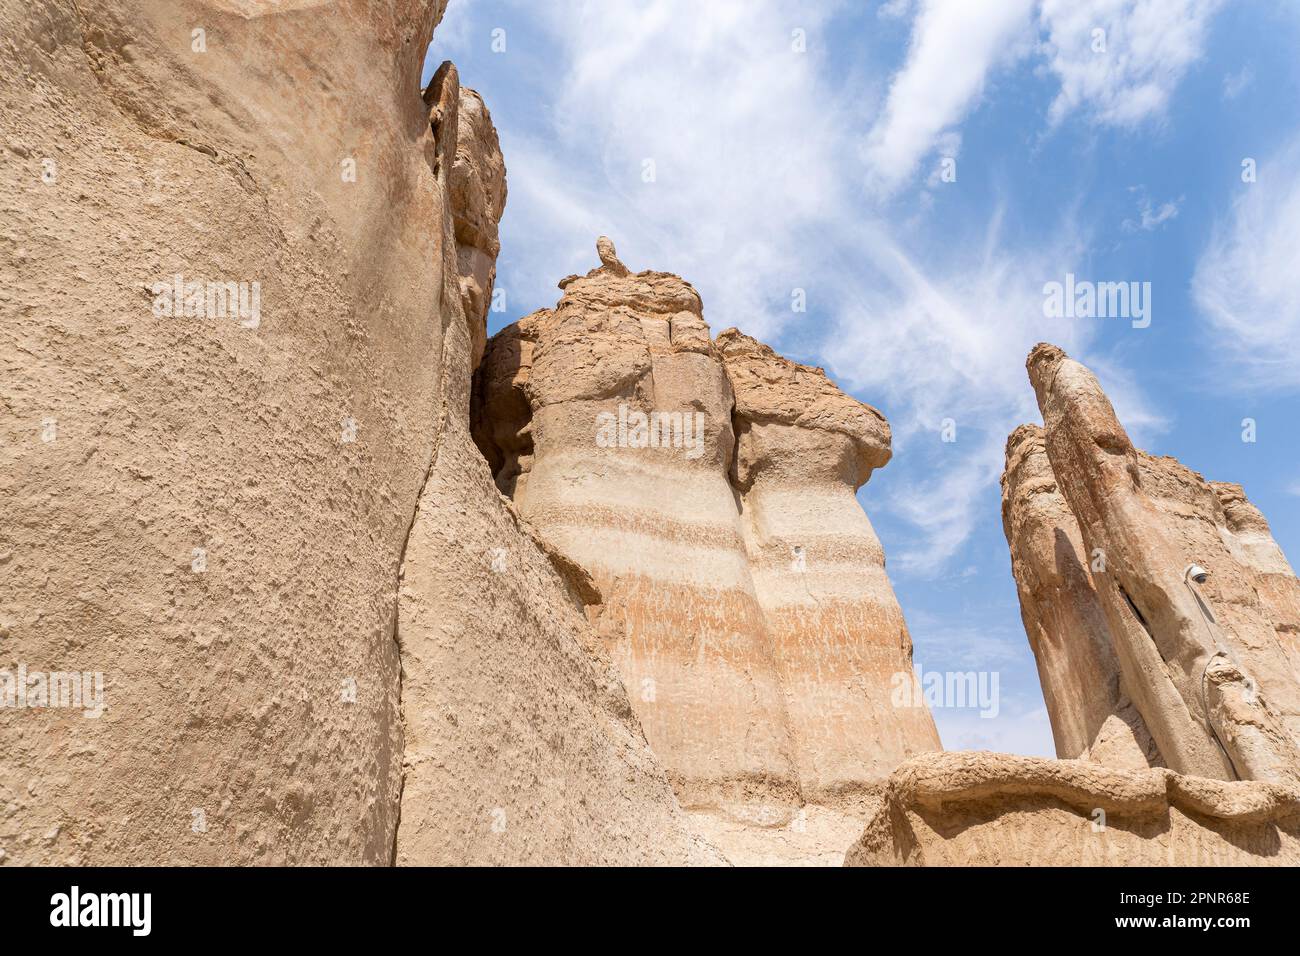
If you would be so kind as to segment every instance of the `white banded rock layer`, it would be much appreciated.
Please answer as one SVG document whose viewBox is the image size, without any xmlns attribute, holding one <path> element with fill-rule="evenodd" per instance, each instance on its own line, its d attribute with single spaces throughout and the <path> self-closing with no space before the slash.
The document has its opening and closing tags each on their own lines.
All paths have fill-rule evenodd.
<svg viewBox="0 0 1300 956">
<path fill-rule="evenodd" d="M 919 700 L 894 693 L 903 681 L 912 687 L 912 647 L 903 616 L 886 573 L 883 549 L 855 493 L 890 456 L 890 428 L 880 412 L 849 397 L 833 385 L 822 370 L 786 360 L 764 345 L 732 329 L 720 333 L 716 345 L 735 394 L 736 455 L 731 478 L 738 495 L 746 554 L 785 696 L 799 779 L 806 799 L 823 803 L 883 778 L 913 752 L 941 749 L 930 711 Z"/>
<path fill-rule="evenodd" d="M 733 446 L 730 385 L 712 350 L 697 293 L 676 275 L 627 272 L 606 264 L 587 276 L 567 279 L 559 306 L 526 318 L 493 338 L 480 373 L 479 433 L 500 437 L 479 441 L 521 513 L 558 550 L 589 572 L 603 603 L 597 627 L 618 667 L 646 734 L 685 807 L 733 806 L 738 813 L 787 820 L 798 802 L 784 703 L 750 573 L 737 509 L 727 477 Z M 636 427 L 652 413 L 667 415 L 667 448 Z"/>
</svg>

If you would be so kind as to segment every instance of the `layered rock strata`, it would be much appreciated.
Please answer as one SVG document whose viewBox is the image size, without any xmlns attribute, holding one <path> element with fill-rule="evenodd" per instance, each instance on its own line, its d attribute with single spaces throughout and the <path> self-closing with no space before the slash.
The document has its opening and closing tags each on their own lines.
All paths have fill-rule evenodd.
<svg viewBox="0 0 1300 956">
<path fill-rule="evenodd" d="M 0 0 L 3 149 L 0 316 L 0 676 L 34 690 L 75 672 L 102 679 L 102 696 L 69 708 L 72 691 L 0 708 L 0 845 L 5 863 L 386 864 L 393 862 L 694 862 L 719 859 L 693 836 L 564 575 L 499 496 L 468 438 L 468 381 L 491 279 L 505 175 L 487 111 L 445 66 L 422 97 L 420 69 L 443 0 L 253 2 L 249 0 Z"/>
<path fill-rule="evenodd" d="M 852 494 L 889 455 L 889 430 L 879 413 L 841 394 L 819 370 L 788 362 L 732 329 L 712 342 L 695 289 L 673 274 L 629 271 L 602 237 L 599 269 L 563 280 L 559 305 L 524 318 L 491 339 L 475 387 L 475 436 L 502 489 L 547 542 L 590 574 L 601 603 L 589 610 L 631 693 L 633 706 L 684 807 L 719 810 L 734 820 L 771 826 L 789 825 L 806 801 L 877 784 L 906 754 L 940 746 L 928 710 L 891 706 L 891 677 L 911 674 L 910 641 L 884 571 L 880 545 Z"/>
<path fill-rule="evenodd" d="M 750 572 L 785 694 L 797 770 L 805 798 L 821 803 L 884 777 L 916 749 L 940 749 L 929 709 L 910 705 L 897 691 L 902 680 L 910 680 L 911 640 L 885 569 L 883 549 L 855 493 L 891 457 L 889 425 L 878 411 L 845 395 L 818 369 L 791 361 L 732 328 L 719 334 L 715 346 L 734 392 L 735 455 L 731 473 Z"/>
<path fill-rule="evenodd" d="M 1038 345 L 1027 363 L 1046 426 L 1021 426 L 1010 436 L 1002 485 L 1003 520 L 1026 629 L 1039 669 L 1060 761 L 979 752 L 920 755 L 904 763 L 890 779 L 875 815 L 846 857 L 847 865 L 1295 865 L 1300 859 L 1300 799 L 1294 741 L 1296 678 L 1291 637 L 1296 631 L 1296 580 L 1262 517 L 1236 485 L 1212 484 L 1172 459 L 1152 457 L 1133 447 L 1093 374 L 1052 345 Z"/>
</svg>

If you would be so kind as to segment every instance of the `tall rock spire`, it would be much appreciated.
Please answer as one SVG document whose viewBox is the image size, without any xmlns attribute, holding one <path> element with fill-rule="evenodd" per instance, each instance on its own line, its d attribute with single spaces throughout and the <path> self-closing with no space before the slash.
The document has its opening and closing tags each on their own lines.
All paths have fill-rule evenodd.
<svg viewBox="0 0 1300 956">
<path fill-rule="evenodd" d="M 1168 766 L 1179 771 L 1209 777 L 1289 783 L 1300 781 L 1300 686 L 1274 621 L 1278 608 L 1261 601 L 1256 585 L 1257 571 L 1232 548 L 1233 532 L 1219 496 L 1207 482 L 1172 459 L 1152 459 L 1133 446 L 1094 375 L 1055 346 L 1040 344 L 1029 355 L 1027 367 L 1044 420 L 1046 449 L 1059 490 L 1077 522 L 1086 553 L 1101 561 L 1091 577 L 1105 614 L 1121 676 L 1121 689 L 1135 704 Z M 1203 580 L 1193 573 L 1193 564 L 1209 570 Z"/>
</svg>

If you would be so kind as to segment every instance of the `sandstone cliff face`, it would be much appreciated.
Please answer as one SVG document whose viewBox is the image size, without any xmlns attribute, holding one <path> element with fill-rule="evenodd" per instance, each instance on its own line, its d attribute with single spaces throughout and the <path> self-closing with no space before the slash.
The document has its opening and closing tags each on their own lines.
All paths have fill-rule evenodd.
<svg viewBox="0 0 1300 956">
<path fill-rule="evenodd" d="M 590 612 L 631 693 L 633 707 L 684 806 L 766 826 L 786 825 L 803 803 L 878 783 L 906 753 L 940 746 L 928 711 L 892 708 L 889 681 L 895 673 L 910 674 L 910 642 L 884 571 L 880 546 L 852 494 L 888 456 L 888 428 L 878 413 L 838 392 L 821 371 L 789 363 L 733 329 L 711 342 L 697 293 L 676 275 L 629 272 L 602 238 L 600 269 L 563 281 L 561 302 L 502 331 L 490 342 L 476 382 L 475 436 L 501 487 L 550 545 L 590 573 L 601 603 Z"/>
<path fill-rule="evenodd" d="M 1142 719 L 1121 688 L 1120 671 L 1104 609 L 1091 578 L 1090 565 L 1101 567 L 1101 557 L 1086 555 L 1078 525 L 1060 493 L 1046 451 L 1042 428 L 1025 424 L 1012 433 L 1007 443 L 1006 468 L 1002 478 L 1002 513 L 1024 624 L 1036 661 L 1059 758 L 1087 759 L 1118 768 L 1141 768 L 1160 763 L 1159 754 Z"/>
<path fill-rule="evenodd" d="M 1002 511 L 1024 614 L 1062 755 L 1087 759 L 1052 762 L 985 754 L 913 756 L 940 746 L 927 710 L 893 705 L 898 679 L 910 680 L 911 646 L 876 537 L 854 494 L 890 456 L 888 423 L 825 378 L 732 329 L 712 340 L 695 289 L 673 274 L 629 271 L 602 237 L 599 269 L 564 280 L 562 300 L 485 341 L 507 174 L 488 108 L 446 63 L 423 92 L 417 77 L 444 0 L 151 0 L 0 0 L 5 285 L 0 286 L 0 607 L 0 860 L 6 863 L 391 864 L 681 864 L 726 862 L 701 832 L 740 862 L 836 862 L 859 833 L 850 862 L 1296 862 L 1300 719 L 1300 584 L 1243 491 L 1133 449 L 1091 373 L 1048 345 L 1029 358 L 1046 428 L 1019 430 L 1009 445 Z M 66 674 L 90 678 L 74 708 Z M 1182 573 L 1193 560 L 1212 572 L 1202 585 Z"/>
<path fill-rule="evenodd" d="M 468 376 L 490 286 L 505 176 L 487 112 L 446 67 L 422 99 L 419 69 L 443 0 L 305 2 L 0 0 L 3 150 L 1 250 L 10 280 L 0 290 L 0 562 L 0 670 L 102 672 L 105 709 L 96 719 L 68 707 L 0 708 L 0 841 L 7 863 L 334 863 L 521 861 L 687 862 L 715 858 L 693 838 L 645 741 L 563 578 L 495 492 L 468 439 Z M 504 574 L 484 563 L 487 543 L 506 549 Z"/>
<path fill-rule="evenodd" d="M 443 364 L 447 390 L 437 445 L 404 552 L 399 592 L 397 638 L 401 648 L 404 778 L 395 862 L 405 864 L 537 865 L 706 864 L 724 862 L 715 850 L 689 831 L 658 761 L 651 754 L 618 675 L 584 615 L 583 589 L 571 580 L 574 568 L 549 554 L 493 483 L 493 477 L 470 437 L 469 414 L 472 365 L 483 349 L 487 303 L 478 293 L 491 287 L 496 238 L 484 247 L 459 244 L 460 280 L 465 321 L 454 324 L 444 342 Z M 458 148 L 452 181 L 493 185 L 491 196 L 504 196 L 504 173 L 496 135 L 476 93 L 460 97 L 460 119 L 475 116 L 474 139 Z M 459 202 L 476 203 L 477 188 L 452 191 L 457 238 L 464 234 Z M 501 206 L 493 201 L 490 229 L 481 213 L 475 235 L 494 235 Z"/>
<path fill-rule="evenodd" d="M 1120 688 L 1134 703 L 1169 768 L 1206 777 L 1293 783 L 1300 781 L 1300 751 L 1297 746 L 1300 686 L 1287 653 L 1289 589 L 1278 579 L 1261 591 L 1283 597 L 1265 599 L 1256 585 L 1261 565 L 1280 573 L 1279 554 L 1264 543 L 1259 523 L 1230 491 L 1219 493 L 1201 478 L 1172 459 L 1148 457 L 1133 447 L 1094 376 L 1055 347 L 1040 344 L 1027 363 L 1045 423 L 1046 449 L 1057 485 L 1078 525 L 1085 555 L 1101 554 L 1105 567 L 1090 574 L 1106 618 L 1121 679 Z M 1194 582 L 1186 571 L 1195 562 L 1211 572 L 1203 583 Z"/>
<path fill-rule="evenodd" d="M 923 754 L 903 764 L 890 779 L 880 809 L 846 856 L 846 866 L 1188 866 L 1297 865 L 1300 861 L 1300 789 L 1255 781 L 1230 783 L 1181 775 L 1167 769 L 1117 770 L 1088 761 L 1053 760 L 980 752 Z"/>
</svg>

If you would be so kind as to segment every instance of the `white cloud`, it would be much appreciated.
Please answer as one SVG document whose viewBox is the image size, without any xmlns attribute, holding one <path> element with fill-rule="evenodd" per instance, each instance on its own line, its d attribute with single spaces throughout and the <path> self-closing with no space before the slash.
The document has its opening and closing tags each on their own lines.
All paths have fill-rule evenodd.
<svg viewBox="0 0 1300 956">
<path fill-rule="evenodd" d="M 1140 197 L 1138 203 L 1138 219 L 1125 219 L 1121 226 L 1126 232 L 1145 231 L 1154 231 L 1168 221 L 1177 217 L 1181 205 L 1185 200 L 1185 195 L 1180 196 L 1175 200 L 1168 201 L 1158 205 L 1154 204 L 1145 190 L 1139 189 Z"/>
<path fill-rule="evenodd" d="M 935 253 L 918 257 L 885 238 L 860 230 L 859 266 L 836 286 L 835 319 L 820 352 L 839 382 L 870 398 L 892 420 L 896 456 L 910 462 L 909 474 L 885 468 L 871 480 L 886 509 L 911 521 L 918 533 L 890 557 L 891 566 L 918 574 L 941 575 L 980 521 L 987 518 L 1003 466 L 1005 438 L 1016 425 L 1040 418 L 1024 366 L 1029 350 L 1040 341 L 1052 341 L 1097 371 L 1105 387 L 1121 392 L 1125 421 L 1148 434 L 1159 427 L 1160 417 L 1146 408 L 1140 390 L 1089 348 L 1107 320 L 1046 319 L 1043 315 L 1043 284 L 1077 270 L 1087 245 L 1087 234 L 1067 216 L 1052 231 L 1057 241 L 1032 248 L 1007 248 L 1002 239 L 998 215 L 974 243 L 956 239 Z M 943 261 L 942 273 L 926 272 L 916 260 Z M 955 423 L 955 442 L 942 441 L 944 419 Z"/>
<path fill-rule="evenodd" d="M 1223 83 L 1223 99 L 1231 100 L 1237 97 L 1254 82 L 1254 70 L 1247 64 L 1238 72 L 1225 75 Z"/>
<path fill-rule="evenodd" d="M 1223 0 L 1041 0 L 1040 21 L 1046 35 L 1044 49 L 1051 71 L 1058 76 L 1062 87 L 1048 114 L 1053 125 L 1075 110 L 1084 109 L 1098 122 L 1121 126 L 1132 126 L 1161 115 L 1186 70 L 1201 57 L 1208 25 Z"/>
<path fill-rule="evenodd" d="M 1201 57 L 1208 24 L 1223 0 L 1001 0 L 996 3 L 975 3 L 968 0 L 919 0 L 906 62 L 892 80 L 885 109 L 871 131 L 863 152 L 877 189 L 887 196 L 909 180 L 919 165 L 978 103 L 993 70 L 1013 64 L 1032 51 L 1028 41 L 1042 31 L 1038 52 L 1045 60 L 1047 71 L 1060 81 L 1060 90 L 1048 113 L 1053 126 L 1075 110 L 1085 109 L 1095 121 L 1128 127 L 1161 115 L 1186 70 Z M 912 6 L 901 2 L 879 9 L 880 16 L 902 17 Z M 1231 80 L 1235 91 L 1249 78 Z"/>
<path fill-rule="evenodd" d="M 912 0 L 887 0 L 880 5 L 877 11 L 877 15 L 881 20 L 901 19 L 907 16 L 911 9 Z"/>
<path fill-rule="evenodd" d="M 1235 373 L 1235 384 L 1244 389 L 1288 390 L 1300 387 L 1300 140 L 1258 165 L 1258 182 L 1239 184 L 1240 194 L 1227 218 L 1217 224 L 1195 270 L 1192 286 L 1194 299 L 1207 323 L 1210 351 L 1225 370 Z"/>
<path fill-rule="evenodd" d="M 432 71 L 440 64 L 442 59 L 450 58 L 449 50 L 462 50 L 472 39 L 471 29 L 472 19 L 469 0 L 448 0 L 443 16 L 435 29 L 433 45 L 443 55 L 425 71 L 424 82 L 432 75 Z"/>
<path fill-rule="evenodd" d="M 978 99 L 991 67 L 1012 57 L 1017 47 L 1015 41 L 1028 25 L 1033 0 L 1006 0 L 997 4 L 972 3 L 967 0 L 925 0 L 915 19 L 907 62 L 893 80 L 884 113 L 871 132 L 864 153 L 879 189 L 888 193 L 907 180 L 942 132 L 960 121 Z"/>
</svg>

